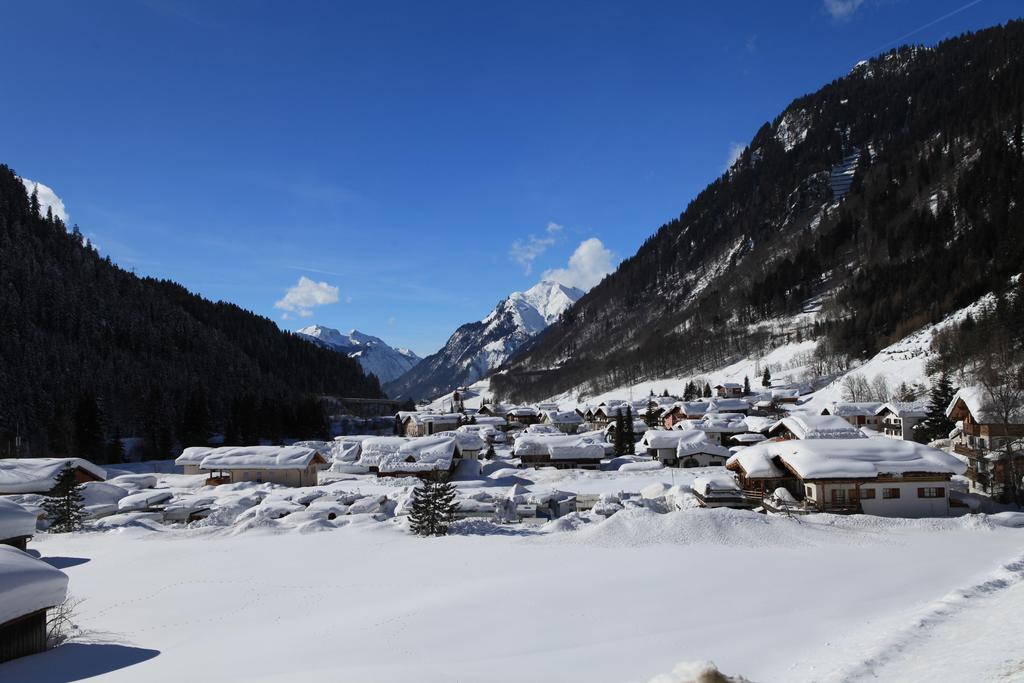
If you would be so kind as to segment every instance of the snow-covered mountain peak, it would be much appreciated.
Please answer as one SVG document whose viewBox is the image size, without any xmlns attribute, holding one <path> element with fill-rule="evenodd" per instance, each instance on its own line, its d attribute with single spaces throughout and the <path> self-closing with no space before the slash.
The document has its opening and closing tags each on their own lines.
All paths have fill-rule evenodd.
<svg viewBox="0 0 1024 683">
<path fill-rule="evenodd" d="M 333 328 L 314 324 L 296 331 L 296 334 L 307 338 L 358 360 L 365 371 L 376 375 L 382 383 L 395 379 L 413 367 L 420 359 L 416 354 L 405 348 L 397 349 L 390 346 L 380 338 L 352 329 L 345 334 Z"/>
<path fill-rule="evenodd" d="M 504 300 L 482 321 L 485 325 L 489 325 L 507 314 L 511 315 L 516 325 L 529 335 L 535 335 L 557 320 L 561 313 L 583 296 L 583 291 L 552 281 L 542 281 L 523 292 L 513 292 Z"/>
</svg>

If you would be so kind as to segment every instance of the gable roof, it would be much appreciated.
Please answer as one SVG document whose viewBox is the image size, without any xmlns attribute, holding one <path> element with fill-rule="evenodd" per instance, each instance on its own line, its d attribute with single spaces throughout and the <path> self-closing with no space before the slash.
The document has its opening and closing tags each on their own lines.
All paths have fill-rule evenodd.
<svg viewBox="0 0 1024 683">
<path fill-rule="evenodd" d="M 875 413 L 879 415 L 888 410 L 898 417 L 903 418 L 922 418 L 927 417 L 928 411 L 928 402 L 924 401 L 898 402 L 893 401 L 884 404 Z"/>
<path fill-rule="evenodd" d="M 773 468 L 776 458 L 801 479 L 857 478 L 874 478 L 883 474 L 901 475 L 911 473 L 962 474 L 967 468 L 963 462 L 946 452 L 911 441 L 878 438 L 866 439 L 815 439 L 766 442 L 743 449 L 730 459 L 755 468 L 764 468 L 767 461 Z"/>
<path fill-rule="evenodd" d="M 224 470 L 247 469 L 276 470 L 304 469 L 314 462 L 327 462 L 315 449 L 292 446 L 245 446 L 221 448 L 207 455 L 200 463 L 201 468 L 207 470 Z"/>
<path fill-rule="evenodd" d="M 836 416 L 830 416 L 799 414 L 793 414 L 776 422 L 769 430 L 769 435 L 774 436 L 784 428 L 789 430 L 798 440 L 818 439 L 859 439 L 868 438 L 856 427 L 851 425 L 845 420 Z"/>
<path fill-rule="evenodd" d="M 35 493 L 47 493 L 54 487 L 58 475 L 67 466 L 84 471 L 101 482 L 107 478 L 106 470 L 82 458 L 11 458 L 9 459 L 0 459 L 0 494 Z"/>
</svg>

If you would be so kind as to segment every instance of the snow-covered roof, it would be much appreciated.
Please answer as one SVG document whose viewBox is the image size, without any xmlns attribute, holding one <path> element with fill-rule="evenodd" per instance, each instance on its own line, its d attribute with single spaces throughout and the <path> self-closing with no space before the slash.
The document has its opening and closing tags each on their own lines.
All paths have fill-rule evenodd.
<svg viewBox="0 0 1024 683">
<path fill-rule="evenodd" d="M 389 453 L 383 456 L 378 463 L 380 473 L 445 471 L 450 470 L 456 451 L 457 444 L 454 436 L 433 435 L 409 440 L 402 444 L 398 451 Z"/>
<path fill-rule="evenodd" d="M 185 448 L 175 461 L 175 464 L 179 466 L 190 465 L 194 465 L 198 466 L 204 458 L 216 449 L 211 447 L 198 447 L 194 446 Z"/>
<path fill-rule="evenodd" d="M 681 437 L 677 444 L 677 457 L 682 458 L 691 455 L 702 453 L 713 455 L 719 455 L 725 457 L 729 457 L 730 451 L 726 448 L 709 440 L 705 432 L 698 430 L 690 430 L 688 431 L 677 432 Z"/>
<path fill-rule="evenodd" d="M 865 437 L 858 428 L 839 417 L 830 415 L 826 416 L 820 415 L 793 414 L 776 422 L 769 430 L 770 435 L 776 433 L 782 428 L 787 428 L 798 440 L 819 439 L 861 439 Z"/>
<path fill-rule="evenodd" d="M 801 395 L 798 389 L 786 388 L 773 388 L 770 392 L 771 397 L 774 399 L 784 399 L 797 398 Z"/>
<path fill-rule="evenodd" d="M 740 433 L 742 434 L 737 434 L 731 437 L 734 441 L 747 444 L 752 443 L 757 443 L 765 440 L 766 438 L 763 434 L 757 433 Z"/>
<path fill-rule="evenodd" d="M 730 469 L 740 468 L 749 478 L 783 478 L 788 474 L 773 461 L 771 453 L 760 449 L 764 444 L 744 448 L 733 454 L 727 461 L 726 466 Z"/>
<path fill-rule="evenodd" d="M 832 415 L 840 417 L 870 417 L 875 415 L 883 405 L 883 403 L 877 402 L 835 402 L 825 409 Z"/>
<path fill-rule="evenodd" d="M 0 540 L 16 538 L 35 535 L 37 517 L 36 513 L 26 509 L 20 505 L 4 498 L 0 498 Z"/>
<path fill-rule="evenodd" d="M 462 415 L 458 413 L 414 413 L 405 418 L 410 419 L 416 424 L 439 423 L 458 423 L 462 420 Z"/>
<path fill-rule="evenodd" d="M 683 402 L 677 403 L 675 407 L 679 408 L 683 414 L 688 415 L 699 416 L 705 414 L 708 410 L 710 406 L 710 401 L 685 401 Z"/>
<path fill-rule="evenodd" d="M 691 433 L 692 430 L 680 430 L 650 429 L 641 437 L 640 444 L 649 449 L 673 449 L 677 448 L 679 441 Z"/>
<path fill-rule="evenodd" d="M 536 408 L 529 406 L 521 406 L 512 408 L 506 411 L 505 415 L 513 415 L 519 417 L 529 417 L 536 416 L 539 414 Z"/>
<path fill-rule="evenodd" d="M 47 493 L 52 489 L 60 472 L 67 466 L 84 470 L 100 480 L 106 480 L 105 470 L 82 458 L 19 458 L 17 459 L 0 459 L 0 494 L 35 493 Z"/>
<path fill-rule="evenodd" d="M 583 435 L 543 434 L 530 434 L 524 433 L 516 439 L 513 454 L 518 457 L 526 455 L 537 456 L 550 455 L 550 446 L 573 444 L 583 441 L 591 443 L 597 443 L 596 439 Z"/>
<path fill-rule="evenodd" d="M 1004 420 L 987 395 L 983 387 L 979 386 L 969 386 L 960 389 L 946 410 L 946 415 L 952 418 L 954 409 L 961 400 L 976 423 L 985 424 L 1000 423 Z M 1011 424 L 1024 424 L 1024 408 L 1019 408 L 1011 411 L 1009 416 Z M 961 415 L 955 419 L 963 419 Z"/>
<path fill-rule="evenodd" d="M 928 401 L 919 401 L 901 402 L 891 401 L 883 405 L 878 409 L 877 415 L 887 410 L 891 412 L 898 417 L 903 418 L 923 418 L 928 416 Z"/>
<path fill-rule="evenodd" d="M 586 439 L 577 438 L 575 441 L 553 443 L 548 445 L 548 454 L 552 460 L 564 460 L 568 459 L 579 460 L 587 459 L 594 460 L 601 460 L 605 455 L 605 450 L 603 446 Z"/>
<path fill-rule="evenodd" d="M 560 411 L 554 410 L 546 412 L 545 419 L 552 424 L 565 424 L 569 425 L 574 424 L 583 424 L 583 418 L 575 411 Z"/>
<path fill-rule="evenodd" d="M 478 415 L 474 417 L 476 424 L 483 425 L 499 426 L 506 425 L 507 421 L 504 417 L 498 416 Z"/>
<path fill-rule="evenodd" d="M 480 451 L 484 449 L 486 445 L 483 439 L 476 432 L 470 431 L 452 431 L 440 432 L 434 436 L 454 438 L 460 452 L 465 451 Z"/>
<path fill-rule="evenodd" d="M 0 545 L 0 624 L 29 614 L 58 605 L 64 601 L 67 592 L 68 578 L 63 572 L 40 560 L 12 546 Z"/>
<path fill-rule="evenodd" d="M 522 433 L 525 434 L 561 434 L 562 432 L 555 426 L 548 424 L 534 424 L 527 427 Z"/>
<path fill-rule="evenodd" d="M 740 398 L 719 398 L 715 397 L 709 403 L 708 412 L 717 412 L 721 413 L 738 412 L 750 411 L 751 405 L 747 400 Z"/>
<path fill-rule="evenodd" d="M 963 474 L 967 465 L 948 453 L 916 442 L 893 439 L 866 439 L 818 439 L 765 442 L 748 448 L 734 455 L 742 464 L 749 461 L 778 458 L 802 479 L 853 478 L 874 478 L 880 475 L 900 475 L 910 473 Z"/>
<path fill-rule="evenodd" d="M 743 419 L 748 431 L 753 432 L 764 432 L 771 428 L 771 426 L 777 421 L 772 418 L 760 416 L 748 416 Z"/>
<path fill-rule="evenodd" d="M 377 467 L 380 461 L 385 457 L 397 453 L 405 443 L 411 440 L 405 437 L 375 437 L 364 440 L 361 444 L 360 454 L 358 464 L 368 467 Z"/>
<path fill-rule="evenodd" d="M 715 473 L 717 474 L 703 475 L 695 477 L 691 485 L 691 489 L 695 492 L 705 497 L 713 496 L 719 494 L 735 495 L 741 493 L 742 490 L 734 475 L 727 473 Z"/>
<path fill-rule="evenodd" d="M 201 468 L 208 471 L 242 469 L 280 470 L 293 469 L 304 469 L 317 460 L 324 461 L 315 449 L 291 446 L 245 446 L 220 448 L 205 457 L 200 464 Z"/>
<path fill-rule="evenodd" d="M 733 382 L 724 382 L 724 383 L 716 385 L 715 389 L 719 388 L 736 389 L 742 389 L 743 385 L 739 383 Z"/>
</svg>

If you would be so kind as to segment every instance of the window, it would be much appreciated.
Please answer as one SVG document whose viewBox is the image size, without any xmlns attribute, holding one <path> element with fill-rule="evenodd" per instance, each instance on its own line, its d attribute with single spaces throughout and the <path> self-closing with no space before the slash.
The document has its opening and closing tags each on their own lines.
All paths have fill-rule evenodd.
<svg viewBox="0 0 1024 683">
<path fill-rule="evenodd" d="M 883 495 L 883 499 L 900 499 L 900 488 L 882 488 Z"/>
<path fill-rule="evenodd" d="M 862 488 L 860 492 L 861 498 L 863 500 L 875 499 L 875 489 L 870 488 L 866 489 Z"/>
<path fill-rule="evenodd" d="M 918 498 L 944 498 L 945 494 L 944 487 L 925 487 L 923 488 L 918 488 Z"/>
<path fill-rule="evenodd" d="M 805 487 L 806 491 L 806 495 L 813 498 L 814 496 L 814 488 L 811 486 L 807 486 Z"/>
</svg>

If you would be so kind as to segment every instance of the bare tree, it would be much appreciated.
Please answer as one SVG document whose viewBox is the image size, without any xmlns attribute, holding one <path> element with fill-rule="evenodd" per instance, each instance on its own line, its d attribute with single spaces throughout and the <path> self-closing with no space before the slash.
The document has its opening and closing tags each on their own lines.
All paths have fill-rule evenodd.
<svg viewBox="0 0 1024 683">
<path fill-rule="evenodd" d="M 872 395 L 872 388 L 864 376 L 859 373 L 852 373 L 843 378 L 841 384 L 843 400 L 847 402 L 861 402 L 869 400 Z"/>
</svg>

